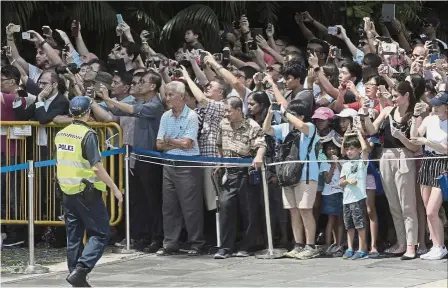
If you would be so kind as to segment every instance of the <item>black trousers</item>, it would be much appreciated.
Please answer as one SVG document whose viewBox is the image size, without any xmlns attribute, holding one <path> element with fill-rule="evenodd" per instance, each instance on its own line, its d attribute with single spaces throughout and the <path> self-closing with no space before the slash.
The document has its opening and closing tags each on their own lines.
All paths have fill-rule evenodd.
<svg viewBox="0 0 448 288">
<path fill-rule="evenodd" d="M 177 167 L 164 166 L 163 169 L 163 221 L 164 237 L 163 246 L 168 249 L 176 250 L 179 249 L 179 241 L 184 221 L 188 236 L 188 240 L 192 248 L 201 248 L 205 243 L 203 232 L 203 228 L 204 222 L 203 217 L 203 213 L 202 172 L 199 168 Z"/>
<path fill-rule="evenodd" d="M 149 238 L 154 241 L 162 241 L 163 239 L 162 201 L 162 173 L 163 169 L 161 165 L 136 161 L 135 167 L 129 175 L 130 177 L 130 226 L 131 238 L 136 240 Z"/>
<path fill-rule="evenodd" d="M 241 250 L 251 252 L 254 248 L 259 231 L 258 226 L 258 212 L 261 192 L 260 185 L 250 185 L 248 181 L 248 168 L 227 168 L 227 181 L 222 184 L 222 188 L 219 197 L 220 213 L 219 217 L 220 221 L 220 229 L 221 247 L 234 252 L 237 232 L 238 212 L 240 213 L 244 235 L 239 248 Z"/>
<path fill-rule="evenodd" d="M 96 197 L 90 201 L 86 200 L 83 193 L 71 195 L 63 194 L 63 203 L 65 215 L 65 223 L 67 235 L 67 262 L 69 271 L 72 272 L 75 268 L 77 264 L 81 264 L 86 267 L 92 270 L 102 255 L 108 243 L 109 229 L 109 216 L 105 205 L 102 199 L 100 191 L 90 192 L 96 194 Z M 87 234 L 88 240 L 85 246 L 83 244 L 84 230 Z"/>
</svg>

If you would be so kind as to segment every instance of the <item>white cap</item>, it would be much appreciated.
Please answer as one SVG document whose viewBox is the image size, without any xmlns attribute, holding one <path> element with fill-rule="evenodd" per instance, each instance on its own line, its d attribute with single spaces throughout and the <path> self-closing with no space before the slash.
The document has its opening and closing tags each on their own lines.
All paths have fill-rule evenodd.
<svg viewBox="0 0 448 288">
<path fill-rule="evenodd" d="M 352 118 L 358 115 L 358 112 L 356 110 L 349 108 L 344 108 L 340 113 L 335 115 L 336 116 L 341 118 L 345 118 L 352 117 Z"/>
</svg>

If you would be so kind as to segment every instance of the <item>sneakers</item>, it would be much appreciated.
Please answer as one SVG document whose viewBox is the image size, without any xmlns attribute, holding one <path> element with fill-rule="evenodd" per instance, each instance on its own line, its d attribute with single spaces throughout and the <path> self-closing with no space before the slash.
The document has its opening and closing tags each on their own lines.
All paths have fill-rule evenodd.
<svg viewBox="0 0 448 288">
<path fill-rule="evenodd" d="M 162 243 L 159 241 L 152 241 L 150 245 L 149 245 L 143 249 L 143 252 L 148 253 L 155 253 L 162 247 L 163 247 Z"/>
<path fill-rule="evenodd" d="M 354 253 L 355 252 L 351 249 L 347 249 L 343 255 L 343 259 L 345 260 L 350 259 L 353 257 Z"/>
<path fill-rule="evenodd" d="M 310 247 L 312 246 L 306 245 L 305 249 L 300 253 L 299 254 L 297 258 L 303 260 L 311 259 L 319 256 L 320 254 L 319 250 L 316 248 L 314 248 Z"/>
<path fill-rule="evenodd" d="M 219 249 L 215 255 L 214 254 L 214 259 L 224 259 L 228 258 L 232 256 L 232 254 L 229 250 L 225 249 L 221 249 L 223 248 Z"/>
<path fill-rule="evenodd" d="M 333 243 L 329 246 L 328 247 L 323 254 L 325 256 L 332 256 L 332 254 L 336 246 L 336 243 Z"/>
<path fill-rule="evenodd" d="M 300 253 L 304 251 L 305 248 L 304 247 L 296 246 L 291 250 L 292 251 L 286 252 L 282 255 L 287 258 L 294 258 L 299 259 L 298 257 Z"/>
<path fill-rule="evenodd" d="M 248 257 L 253 255 L 254 254 L 246 251 L 238 251 L 238 254 L 237 252 L 236 257 Z"/>
<path fill-rule="evenodd" d="M 368 256 L 368 252 L 366 251 L 356 251 L 352 257 L 349 259 L 354 260 L 362 259 Z"/>
<path fill-rule="evenodd" d="M 336 246 L 334 250 L 332 252 L 332 257 L 342 257 L 344 254 L 344 250 L 342 246 Z"/>
<path fill-rule="evenodd" d="M 446 247 L 437 246 L 433 246 L 428 253 L 425 254 L 420 256 L 421 259 L 426 260 L 440 260 L 445 257 L 448 253 Z"/>
</svg>

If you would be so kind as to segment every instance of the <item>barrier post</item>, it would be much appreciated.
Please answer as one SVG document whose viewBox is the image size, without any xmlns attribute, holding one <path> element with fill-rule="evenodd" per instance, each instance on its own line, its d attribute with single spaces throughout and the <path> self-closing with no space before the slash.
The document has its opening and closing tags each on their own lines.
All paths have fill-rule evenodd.
<svg viewBox="0 0 448 288">
<path fill-rule="evenodd" d="M 28 235 L 29 257 L 29 262 L 27 267 L 25 270 L 25 274 L 35 274 L 48 273 L 50 268 L 35 264 L 34 253 L 34 193 L 33 189 L 34 181 L 34 161 L 30 160 L 28 163 L 28 175 L 27 173 L 28 179 Z"/>
<path fill-rule="evenodd" d="M 221 247 L 220 230 L 219 210 L 219 195 L 216 195 L 216 203 L 217 207 L 215 215 L 216 220 L 216 224 L 217 242 L 217 247 L 219 248 Z"/>
<path fill-rule="evenodd" d="M 270 210 L 269 203 L 269 195 L 265 164 L 263 162 L 261 170 L 263 186 L 264 203 L 265 209 L 266 227 L 267 231 L 268 245 L 268 249 L 263 250 L 256 253 L 255 257 L 259 259 L 272 259 L 281 258 L 283 254 L 287 250 L 281 249 L 274 249 L 273 244 L 273 240 L 271 226 Z"/>
<path fill-rule="evenodd" d="M 129 145 L 125 145 L 126 150 L 124 159 L 125 161 L 125 208 L 126 236 L 126 244 L 125 248 L 117 249 L 114 250 L 115 253 L 124 254 L 131 254 L 135 252 L 135 250 L 131 249 L 130 246 L 130 214 L 129 191 L 129 170 L 130 168 L 129 163 L 130 159 L 129 154 Z"/>
</svg>

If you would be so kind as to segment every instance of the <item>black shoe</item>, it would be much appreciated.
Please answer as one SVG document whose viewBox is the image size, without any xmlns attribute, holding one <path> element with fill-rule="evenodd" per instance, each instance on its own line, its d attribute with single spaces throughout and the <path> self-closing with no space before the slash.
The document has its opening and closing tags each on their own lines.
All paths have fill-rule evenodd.
<svg viewBox="0 0 448 288">
<path fill-rule="evenodd" d="M 66 281 L 72 285 L 72 287 L 91 287 L 87 281 L 87 274 L 89 273 L 89 269 L 87 268 L 82 268 L 78 266 L 69 274 L 71 275 L 67 276 Z"/>
<path fill-rule="evenodd" d="M 153 241 L 151 244 L 143 249 L 143 252 L 148 253 L 155 253 L 162 247 L 162 243 L 159 241 Z"/>
<path fill-rule="evenodd" d="M 399 259 L 404 260 L 411 260 L 416 259 L 416 255 L 417 257 L 416 253 L 413 257 L 405 256 L 406 255 L 401 256 L 401 258 Z"/>
</svg>

